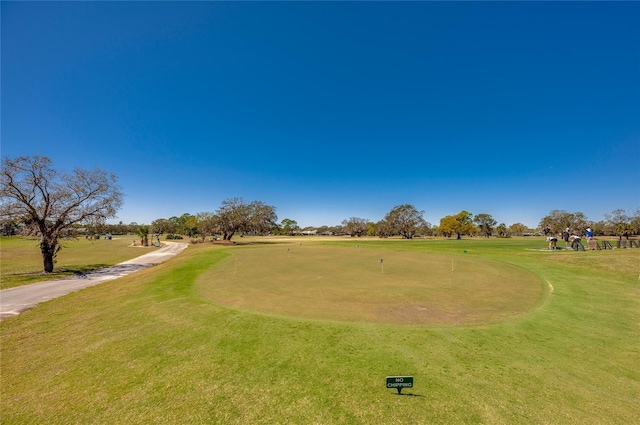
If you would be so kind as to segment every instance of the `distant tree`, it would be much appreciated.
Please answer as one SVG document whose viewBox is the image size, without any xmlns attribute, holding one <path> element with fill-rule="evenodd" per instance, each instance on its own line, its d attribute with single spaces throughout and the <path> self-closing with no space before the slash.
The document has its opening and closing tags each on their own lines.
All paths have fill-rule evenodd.
<svg viewBox="0 0 640 425">
<path fill-rule="evenodd" d="M 131 234 L 136 234 L 137 230 L 137 229 L 140 225 L 136 222 L 132 222 L 127 225 L 125 225 L 126 232 L 124 233 Z"/>
<path fill-rule="evenodd" d="M 280 226 L 280 231 L 284 234 L 292 236 L 297 232 L 301 229 L 300 228 L 295 220 L 287 218 L 286 218 L 281 221 Z"/>
<path fill-rule="evenodd" d="M 229 241 L 236 232 L 249 232 L 264 233 L 276 228 L 277 215 L 275 213 L 275 207 L 267 205 L 260 201 L 254 201 L 248 204 L 241 198 L 231 198 L 223 201 L 221 206 L 216 212 L 216 224 L 223 235 L 223 239 Z"/>
<path fill-rule="evenodd" d="M 329 226 L 325 225 L 323 225 L 318 227 L 314 230 L 317 230 L 317 233 L 320 234 L 330 232 L 330 230 Z"/>
<path fill-rule="evenodd" d="M 377 228 L 378 224 L 373 222 L 369 222 L 368 225 L 367 232 L 367 236 L 376 236 L 377 234 Z"/>
<path fill-rule="evenodd" d="M 527 226 L 521 223 L 515 223 L 510 226 L 508 230 L 512 235 L 521 236 L 528 231 Z"/>
<path fill-rule="evenodd" d="M 261 201 L 252 201 L 248 206 L 248 223 L 246 229 L 241 229 L 241 231 L 262 234 L 268 233 L 277 227 L 277 217 L 274 206 L 270 206 Z"/>
<path fill-rule="evenodd" d="M 27 223 L 35 229 L 40 238 L 40 249 L 43 261 L 44 273 L 53 272 L 55 255 L 62 249 L 58 239 L 67 229 L 77 224 L 82 224 L 105 220 L 114 216 L 123 203 L 123 193 L 118 185 L 116 176 L 99 169 L 89 171 L 77 168 L 70 174 L 54 169 L 51 160 L 47 157 L 35 155 L 3 160 L 0 178 L 0 221 L 15 219 Z"/>
<path fill-rule="evenodd" d="M 428 223 L 423 219 L 424 211 L 419 211 L 412 205 L 408 204 L 404 204 L 395 207 L 390 211 L 378 225 L 384 232 L 394 234 L 400 235 L 406 239 L 412 239 L 419 231 L 425 227 L 428 227 Z"/>
<path fill-rule="evenodd" d="M 121 221 L 120 221 L 116 224 L 111 224 L 107 225 L 107 231 L 112 234 L 115 235 L 123 235 L 129 233 L 129 227 Z"/>
<path fill-rule="evenodd" d="M 633 222 L 632 215 L 628 213 L 622 209 L 618 209 L 606 212 L 604 216 L 607 224 L 612 230 L 614 234 L 620 238 L 624 237 L 628 240 L 630 235 L 637 231 L 634 227 Z"/>
<path fill-rule="evenodd" d="M 359 237 L 367 234 L 367 232 L 369 229 L 369 220 L 367 219 L 355 217 L 352 217 L 347 220 L 343 220 L 342 224 L 344 231 L 352 237 L 356 236 Z"/>
<path fill-rule="evenodd" d="M 497 223 L 490 214 L 482 213 L 474 216 L 473 221 L 478 227 L 481 234 L 488 238 L 493 234 L 493 228 Z"/>
<path fill-rule="evenodd" d="M 438 226 L 438 233 L 443 236 L 449 238 L 455 233 L 458 224 L 453 215 L 447 215 L 449 216 L 442 217 Z"/>
<path fill-rule="evenodd" d="M 633 230 L 635 234 L 639 234 L 640 232 L 640 208 L 637 208 L 630 216 L 630 223 Z"/>
<path fill-rule="evenodd" d="M 581 212 L 570 213 L 563 210 L 552 210 L 548 215 L 542 218 L 539 224 L 539 227 L 545 235 L 552 234 L 561 234 L 568 227 L 572 233 L 579 234 L 583 234 L 588 225 L 586 216 Z"/>
<path fill-rule="evenodd" d="M 586 234 L 586 228 L 589 227 L 589 222 L 587 218 L 584 213 L 580 212 L 574 212 L 573 215 L 573 222 L 572 226 L 568 226 L 576 232 L 574 233 L 582 234 Z"/>
<path fill-rule="evenodd" d="M 465 210 L 464 210 L 455 215 L 443 217 L 440 221 L 440 224 L 438 228 L 439 233 L 450 238 L 455 233 L 457 239 L 461 239 L 461 235 L 468 235 L 473 233 L 474 227 L 471 213 Z"/>
<path fill-rule="evenodd" d="M 332 226 L 329 228 L 333 235 L 344 235 L 347 233 L 342 225 L 335 225 L 337 226 Z"/>
<path fill-rule="evenodd" d="M 593 231 L 594 235 L 599 236 L 606 235 L 608 232 L 608 227 L 605 222 L 601 220 L 602 221 L 595 222 L 591 222 L 589 227 L 591 227 Z"/>
<path fill-rule="evenodd" d="M 177 216 L 173 216 L 167 219 L 167 220 L 170 224 L 171 227 L 172 225 L 172 233 L 181 233 L 180 224 L 180 220 Z"/>
<path fill-rule="evenodd" d="M 176 229 L 178 233 L 191 237 L 198 235 L 198 222 L 197 217 L 192 215 L 188 213 L 184 213 L 184 214 L 177 218 L 177 225 Z"/>
<path fill-rule="evenodd" d="M 505 223 L 501 223 L 496 227 L 496 231 L 500 237 L 504 237 L 509 236 L 509 231 L 506 226 Z"/>
<path fill-rule="evenodd" d="M 376 223 L 375 228 L 376 233 L 375 235 L 380 237 L 382 238 L 386 238 L 391 236 L 394 234 L 394 230 L 392 226 L 388 221 L 384 220 L 381 220 Z"/>
<path fill-rule="evenodd" d="M 420 231 L 420 235 L 421 234 L 425 236 L 433 236 L 435 235 L 437 231 L 437 227 L 433 226 L 429 223 L 427 221 L 427 225 L 423 227 Z"/>
<path fill-rule="evenodd" d="M 136 233 L 141 239 L 141 245 L 144 246 L 149 246 L 148 236 L 149 236 L 150 231 L 150 227 L 147 225 L 140 225 L 136 231 Z"/>
<path fill-rule="evenodd" d="M 175 224 L 167 219 L 161 218 L 160 219 L 154 220 L 151 224 L 151 231 L 156 234 L 160 235 L 167 234 L 175 234 L 177 229 Z"/>
<path fill-rule="evenodd" d="M 241 198 L 231 198 L 223 201 L 221 207 L 216 212 L 216 223 L 222 233 L 224 240 L 231 240 L 231 239 L 235 233 L 246 227 L 246 224 L 248 215 L 247 206 Z"/>
<path fill-rule="evenodd" d="M 99 239 L 99 235 L 106 233 L 107 226 L 103 218 L 93 218 L 84 223 L 84 227 L 86 232 L 92 239 L 94 238 Z M 70 227 L 78 228 L 76 225 Z"/>
<path fill-rule="evenodd" d="M 216 233 L 217 229 L 216 217 L 214 213 L 210 212 L 202 212 L 197 214 L 196 215 L 196 227 L 199 234 L 203 241 L 205 240 L 207 236 L 212 236 Z"/>
<path fill-rule="evenodd" d="M 18 221 L 14 219 L 10 219 L 6 220 L 3 220 L 2 225 L 2 235 L 5 236 L 13 236 L 19 233 L 21 227 Z"/>
</svg>

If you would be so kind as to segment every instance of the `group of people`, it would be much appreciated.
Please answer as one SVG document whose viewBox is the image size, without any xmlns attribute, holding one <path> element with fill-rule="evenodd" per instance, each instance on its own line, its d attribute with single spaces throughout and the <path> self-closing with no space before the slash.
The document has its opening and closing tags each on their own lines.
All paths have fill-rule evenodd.
<svg viewBox="0 0 640 425">
<path fill-rule="evenodd" d="M 577 235 L 571 235 L 570 229 L 567 228 L 563 231 L 561 236 L 565 243 L 565 247 L 572 247 L 575 249 L 576 244 L 581 244 L 581 237 Z M 549 249 L 558 249 L 557 244 L 559 238 L 555 236 L 551 236 L 546 238 L 549 243 Z M 593 232 L 591 228 L 586 228 L 586 234 L 587 238 L 590 242 L 593 238 Z"/>
</svg>

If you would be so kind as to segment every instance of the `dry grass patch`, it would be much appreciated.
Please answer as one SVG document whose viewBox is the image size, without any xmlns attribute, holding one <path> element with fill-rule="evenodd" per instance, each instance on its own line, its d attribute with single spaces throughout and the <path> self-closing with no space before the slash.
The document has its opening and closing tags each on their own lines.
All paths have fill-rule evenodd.
<svg viewBox="0 0 640 425">
<path fill-rule="evenodd" d="M 536 275 L 519 267 L 496 261 L 459 255 L 446 255 L 426 253 L 384 251 L 362 248 L 290 245 L 284 246 L 250 247 L 237 248 L 232 251 L 233 255 L 199 278 L 197 287 L 202 294 L 218 303 L 236 309 L 309 319 L 371 322 L 407 325 L 462 324 L 493 322 L 524 313 L 537 305 L 545 292 L 543 283 Z"/>
<path fill-rule="evenodd" d="M 551 262 L 581 267 L 590 272 L 599 271 L 607 273 L 627 273 L 633 276 L 637 276 L 640 272 L 640 249 L 630 249 L 598 250 L 582 252 L 573 252 L 573 251 L 553 253 L 544 259 Z"/>
</svg>

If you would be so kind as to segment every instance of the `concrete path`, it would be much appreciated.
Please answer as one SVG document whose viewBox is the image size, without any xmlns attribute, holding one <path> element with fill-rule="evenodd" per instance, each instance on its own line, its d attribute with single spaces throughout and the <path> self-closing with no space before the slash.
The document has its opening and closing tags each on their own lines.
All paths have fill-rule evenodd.
<svg viewBox="0 0 640 425">
<path fill-rule="evenodd" d="M 40 282 L 8 289 L 0 290 L 0 320 L 17 315 L 21 312 L 34 307 L 38 304 L 76 291 L 124 276 L 165 261 L 181 252 L 187 247 L 187 243 L 166 242 L 158 249 L 138 257 L 118 264 L 114 266 L 102 269 L 79 276 Z"/>
</svg>

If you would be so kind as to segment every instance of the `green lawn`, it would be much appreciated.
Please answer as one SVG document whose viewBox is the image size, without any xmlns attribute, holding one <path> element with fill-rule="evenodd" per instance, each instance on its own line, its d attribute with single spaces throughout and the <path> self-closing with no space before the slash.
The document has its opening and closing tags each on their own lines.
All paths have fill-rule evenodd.
<svg viewBox="0 0 640 425">
<path fill-rule="evenodd" d="M 543 239 L 493 239 L 392 241 L 374 240 L 328 242 L 307 238 L 279 245 L 229 246 L 195 245 L 162 265 L 55 300 L 0 323 L 1 339 L 0 421 L 4 424 L 45 423 L 146 424 L 150 423 L 287 424 L 472 423 L 607 424 L 634 423 L 640 415 L 640 291 L 638 285 L 640 250 L 545 252 Z M 356 242 L 361 250 L 384 257 L 455 256 L 536 277 L 532 284 L 541 289 L 523 311 L 494 322 L 459 325 L 393 324 L 339 316 L 303 318 L 300 312 L 324 300 L 322 290 L 305 299 L 283 279 L 283 295 L 295 300 L 297 309 L 263 308 L 254 300 L 235 309 L 229 303 L 238 293 L 222 299 L 215 289 L 219 277 L 221 285 L 247 252 L 277 249 L 285 256 L 315 248 L 320 252 L 353 250 Z M 386 375 L 414 375 L 416 385 L 401 395 L 384 387 Z M 272 297 L 279 279 L 273 275 L 271 285 L 266 294 Z M 328 296 L 337 296 L 333 287 Z"/>
<path fill-rule="evenodd" d="M 329 245 L 279 245 L 239 247 L 233 250 L 232 255 L 216 267 L 201 275 L 197 282 L 198 291 L 218 303 L 232 308 L 307 319 L 359 321 L 400 325 L 405 324 L 422 325 L 488 323 L 523 314 L 541 302 L 549 286 L 534 273 L 508 263 L 462 254 L 440 254 L 416 249 L 412 252 L 367 247 L 367 242 L 361 244 Z"/>
<path fill-rule="evenodd" d="M 111 240 L 66 239 L 62 241 L 62 248 L 57 257 L 53 273 L 47 274 L 43 273 L 43 265 L 38 240 L 34 238 L 12 237 L 0 237 L 0 262 L 1 266 L 0 277 L 0 289 L 4 289 L 45 280 L 53 279 L 110 266 L 130 259 L 149 252 L 154 247 L 145 247 L 137 246 L 131 246 L 134 237 L 120 236 Z"/>
</svg>

